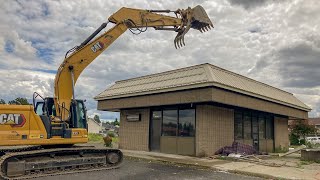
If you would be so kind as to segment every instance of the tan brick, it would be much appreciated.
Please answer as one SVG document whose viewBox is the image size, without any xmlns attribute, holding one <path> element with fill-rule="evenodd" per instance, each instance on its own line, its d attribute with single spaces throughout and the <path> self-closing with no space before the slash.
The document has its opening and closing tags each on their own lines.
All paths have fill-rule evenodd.
<svg viewBox="0 0 320 180">
<path fill-rule="evenodd" d="M 275 117 L 274 122 L 274 133 L 275 149 L 284 149 L 282 148 L 288 149 L 289 143 L 288 123 L 288 118 Z"/>
<path fill-rule="evenodd" d="M 209 105 L 198 105 L 196 110 L 196 120 L 197 118 L 196 125 L 196 155 L 201 156 L 205 155 L 206 156 L 212 155 L 220 148 L 227 145 L 231 145 L 233 141 L 234 137 L 234 115 L 233 110 Z"/>
<path fill-rule="evenodd" d="M 126 149 L 135 150 L 148 151 L 149 149 L 149 124 L 150 110 L 151 109 L 147 108 L 146 109 L 126 110 L 121 110 L 120 113 L 120 119 L 119 140 L 119 148 Z M 141 115 L 141 121 L 134 122 L 130 122 L 126 120 L 126 115 L 131 114 L 136 114 L 138 113 L 142 114 Z"/>
</svg>

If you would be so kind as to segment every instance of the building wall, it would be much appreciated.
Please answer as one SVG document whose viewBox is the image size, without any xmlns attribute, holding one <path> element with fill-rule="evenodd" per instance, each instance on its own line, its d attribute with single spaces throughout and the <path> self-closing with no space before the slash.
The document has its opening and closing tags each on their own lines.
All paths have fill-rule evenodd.
<svg viewBox="0 0 320 180">
<path fill-rule="evenodd" d="M 212 155 L 220 148 L 224 146 L 231 145 L 234 139 L 234 110 L 230 109 L 223 108 L 210 105 L 197 105 L 196 110 L 196 156 L 207 156 Z"/>
<path fill-rule="evenodd" d="M 289 144 L 289 140 L 288 123 L 288 118 L 275 117 L 274 122 L 274 139 L 275 149 L 276 151 L 282 149 L 288 149 Z"/>
<path fill-rule="evenodd" d="M 149 108 L 147 109 L 121 110 L 120 112 L 120 116 L 119 143 L 119 148 L 124 149 L 136 150 L 145 151 L 149 151 L 149 128 L 150 110 Z M 127 121 L 126 119 L 126 115 L 131 114 L 136 114 L 138 113 L 142 114 L 141 115 L 141 121 L 131 122 Z"/>
<path fill-rule="evenodd" d="M 101 126 L 95 122 L 91 119 L 89 119 L 88 122 L 88 132 L 90 133 L 94 133 L 98 134 L 101 130 Z"/>
</svg>

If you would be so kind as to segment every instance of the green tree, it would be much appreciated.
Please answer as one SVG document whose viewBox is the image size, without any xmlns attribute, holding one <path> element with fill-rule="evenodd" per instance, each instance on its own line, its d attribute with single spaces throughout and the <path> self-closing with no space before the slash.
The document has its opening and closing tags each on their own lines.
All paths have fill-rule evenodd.
<svg viewBox="0 0 320 180">
<path fill-rule="evenodd" d="M 6 104 L 5 100 L 1 99 L 0 100 L 0 104 Z"/>
<path fill-rule="evenodd" d="M 307 135 L 312 134 L 316 132 L 316 128 L 313 126 L 308 124 L 307 121 L 303 120 L 299 120 L 301 121 L 298 121 L 293 124 L 291 133 L 298 137 L 302 137 L 305 142 L 305 140 Z"/>
<path fill-rule="evenodd" d="M 100 118 L 98 115 L 94 115 L 94 120 L 99 123 L 101 123 Z"/>
<path fill-rule="evenodd" d="M 115 127 L 116 125 L 120 126 L 120 123 L 117 118 L 116 118 L 114 122 L 112 123 Z"/>
<path fill-rule="evenodd" d="M 30 104 L 26 98 L 23 98 L 19 97 L 14 100 L 9 101 L 8 104 L 24 105 L 30 105 Z"/>
</svg>

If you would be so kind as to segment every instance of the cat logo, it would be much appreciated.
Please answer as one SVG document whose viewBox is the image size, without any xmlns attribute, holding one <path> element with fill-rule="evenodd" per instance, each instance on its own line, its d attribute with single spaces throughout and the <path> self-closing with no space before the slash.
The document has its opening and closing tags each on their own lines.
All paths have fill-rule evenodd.
<svg viewBox="0 0 320 180">
<path fill-rule="evenodd" d="M 91 48 L 92 52 L 96 53 L 98 50 L 103 49 L 104 45 L 102 42 L 98 42 L 94 44 Z"/>
<path fill-rule="evenodd" d="M 13 127 L 23 127 L 26 121 L 26 120 L 23 114 L 0 114 L 0 125 L 11 125 Z"/>
</svg>

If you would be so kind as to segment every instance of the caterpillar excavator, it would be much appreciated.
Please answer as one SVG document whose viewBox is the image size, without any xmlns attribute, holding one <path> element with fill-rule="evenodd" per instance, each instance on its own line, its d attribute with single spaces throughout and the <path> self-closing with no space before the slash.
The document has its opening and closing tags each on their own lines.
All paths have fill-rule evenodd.
<svg viewBox="0 0 320 180">
<path fill-rule="evenodd" d="M 0 105 L 0 178 L 5 179 L 21 179 L 39 177 L 51 175 L 72 173 L 117 168 L 122 162 L 123 156 L 120 150 L 104 148 L 97 148 L 89 146 L 73 146 L 76 144 L 88 143 L 88 130 L 86 108 L 83 100 L 76 99 L 74 87 L 82 71 L 98 56 L 104 51 L 120 36 L 128 29 L 134 34 L 138 34 L 146 31 L 149 26 L 157 30 L 164 30 L 177 32 L 174 42 L 175 47 L 179 48 L 185 45 L 184 36 L 191 28 L 204 32 L 214 27 L 212 23 L 202 6 L 197 6 L 193 8 L 179 9 L 175 11 L 167 10 L 146 10 L 127 8 L 123 7 L 115 13 L 109 17 L 107 22 L 102 24 L 99 28 L 82 43 L 67 52 L 64 60 L 58 69 L 54 83 L 54 97 L 44 97 L 35 92 L 33 96 L 33 105 Z M 109 22 L 115 25 L 106 32 L 100 32 L 106 27 Z"/>
</svg>

